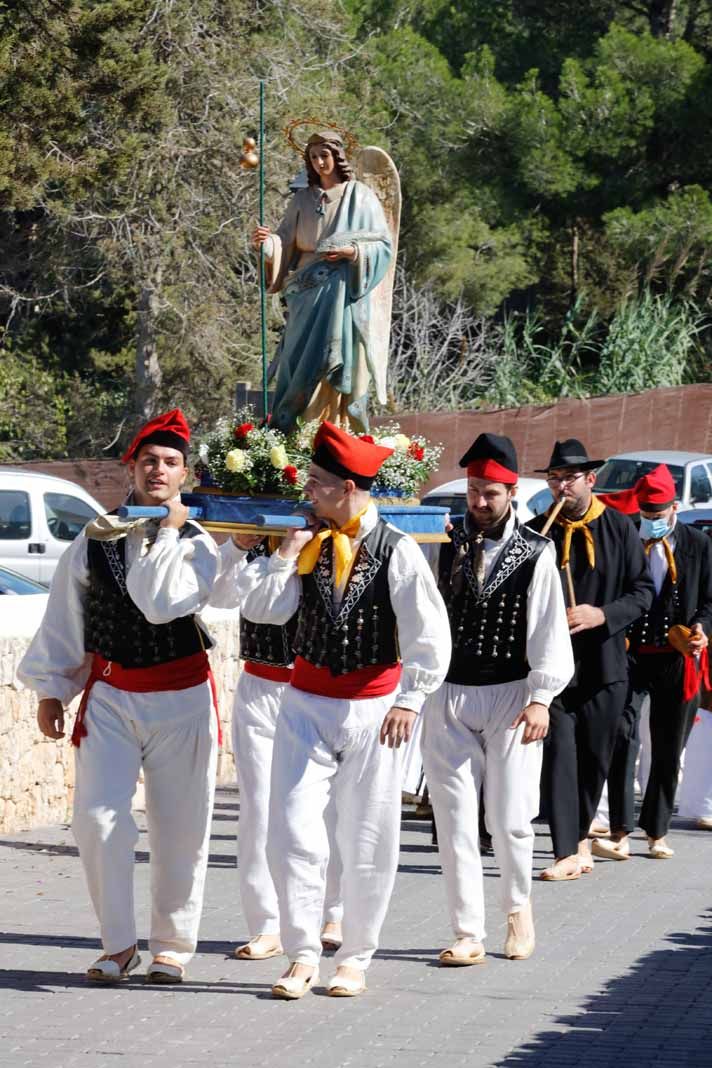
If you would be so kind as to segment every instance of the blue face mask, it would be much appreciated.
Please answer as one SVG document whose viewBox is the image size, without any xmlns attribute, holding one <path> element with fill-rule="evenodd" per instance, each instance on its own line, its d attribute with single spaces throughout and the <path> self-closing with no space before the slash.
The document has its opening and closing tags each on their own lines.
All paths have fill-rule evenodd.
<svg viewBox="0 0 712 1068">
<path fill-rule="evenodd" d="M 672 529 L 668 524 L 668 520 L 661 518 L 651 519 L 641 516 L 640 532 L 643 540 L 654 539 L 660 539 L 670 534 Z"/>
</svg>

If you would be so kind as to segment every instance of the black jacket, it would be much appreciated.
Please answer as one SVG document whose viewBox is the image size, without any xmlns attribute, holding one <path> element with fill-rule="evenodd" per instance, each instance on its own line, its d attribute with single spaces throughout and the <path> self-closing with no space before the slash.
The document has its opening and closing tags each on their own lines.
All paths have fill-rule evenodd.
<svg viewBox="0 0 712 1068">
<path fill-rule="evenodd" d="M 675 527 L 674 538 L 674 556 L 677 572 L 677 581 L 674 586 L 668 571 L 659 593 L 655 596 L 650 610 L 630 629 L 631 653 L 641 644 L 663 645 L 667 643 L 667 631 L 670 625 L 681 623 L 688 626 L 700 623 L 708 636 L 712 635 L 712 539 L 706 534 L 690 526 L 678 522 Z"/>
<path fill-rule="evenodd" d="M 576 669 L 574 683 L 591 696 L 603 687 L 628 678 L 628 666 L 625 641 L 627 628 L 650 607 L 654 594 L 654 587 L 640 537 L 632 521 L 626 516 L 609 507 L 600 516 L 589 524 L 595 547 L 595 567 L 591 569 L 588 562 L 583 533 L 575 531 L 571 540 L 570 563 L 577 605 L 587 604 L 602 608 L 607 621 L 600 626 L 573 636 L 572 640 Z M 555 522 L 548 535 L 554 542 L 559 563 L 563 538 L 563 528 Z M 529 521 L 529 526 L 540 532 L 546 521 L 546 515 L 540 515 Z M 568 606 L 565 573 L 560 571 L 565 600 Z"/>
<path fill-rule="evenodd" d="M 690 625 L 700 622 L 708 638 L 712 636 L 712 538 L 707 534 L 688 525 L 678 522 L 675 527 L 675 543 L 674 556 L 678 571 L 678 581 L 680 604 L 684 620 Z"/>
</svg>

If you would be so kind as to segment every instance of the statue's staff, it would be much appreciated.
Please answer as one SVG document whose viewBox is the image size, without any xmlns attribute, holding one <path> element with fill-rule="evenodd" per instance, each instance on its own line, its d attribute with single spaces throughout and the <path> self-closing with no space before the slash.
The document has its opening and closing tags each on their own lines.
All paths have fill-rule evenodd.
<svg viewBox="0 0 712 1068">
<path fill-rule="evenodd" d="M 259 227 L 264 226 L 264 156 L 265 120 L 264 116 L 265 90 L 264 80 L 259 81 L 259 121 L 258 142 L 247 136 L 243 142 L 243 150 L 240 160 L 241 167 L 248 169 L 258 167 Z M 261 330 L 262 378 L 262 396 L 263 416 L 266 421 L 268 414 L 268 377 L 265 267 L 264 243 L 259 246 L 259 275 Z"/>
</svg>

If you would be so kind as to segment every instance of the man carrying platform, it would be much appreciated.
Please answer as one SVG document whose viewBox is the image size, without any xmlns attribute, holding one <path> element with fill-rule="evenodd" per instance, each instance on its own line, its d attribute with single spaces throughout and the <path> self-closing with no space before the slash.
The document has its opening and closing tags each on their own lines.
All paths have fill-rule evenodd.
<svg viewBox="0 0 712 1068">
<path fill-rule="evenodd" d="M 288 533 L 279 551 L 250 565 L 240 597 L 243 614 L 254 622 L 284 624 L 298 610 L 294 668 L 277 723 L 273 757 L 268 856 L 279 900 L 282 944 L 291 964 L 271 990 L 276 998 L 297 999 L 317 983 L 328 837 L 323 815 L 332 793 L 336 804 L 337 840 L 343 866 L 343 943 L 336 956 L 337 972 L 328 984 L 331 996 L 354 996 L 365 990 L 365 972 L 375 951 L 394 882 L 399 851 L 401 745 L 408 740 L 425 697 L 439 686 L 448 667 L 450 642 L 446 611 L 429 567 L 416 542 L 381 520 L 368 490 L 390 450 L 352 436 L 325 421 L 317 433 L 305 494 L 312 504 L 315 522 L 309 529 Z"/>
<path fill-rule="evenodd" d="M 179 494 L 187 474 L 186 462 L 190 431 L 178 408 L 144 425 L 124 455 L 133 485 L 131 503 L 143 506 L 166 505 L 169 515 L 158 525 L 150 521 L 123 525 L 109 516 L 92 522 L 62 556 L 52 583 L 45 617 L 22 662 L 17 675 L 40 696 L 38 723 L 44 736 L 54 739 L 64 738 L 64 709 L 77 694 L 85 690 L 72 733 L 76 771 L 73 829 L 100 928 L 104 953 L 87 971 L 88 980 L 112 983 L 125 978 L 139 966 L 133 895 L 134 851 L 139 833 L 131 813 L 131 802 L 142 767 L 145 779 L 147 820 L 151 853 L 152 914 L 149 947 L 154 958 L 145 977 L 151 982 L 178 983 L 195 951 L 208 858 L 219 729 L 206 648 L 213 644 L 195 616 L 208 602 L 217 567 L 217 548 L 212 538 L 188 518 Z"/>
<path fill-rule="evenodd" d="M 634 775 L 639 742 L 638 724 L 645 694 L 650 695 L 651 766 L 639 820 L 648 837 L 649 856 L 667 860 L 675 854 L 664 839 L 670 825 L 682 755 L 697 713 L 701 675 L 709 678 L 707 645 L 712 629 L 712 542 L 708 535 L 676 520 L 675 484 L 667 466 L 661 465 L 641 478 L 634 489 L 641 517 L 640 533 L 656 592 L 651 606 L 630 628 L 631 691 L 626 713 L 620 724 L 608 782 L 611 840 L 595 839 L 591 848 L 596 856 L 619 860 L 627 859 L 630 854 L 629 835 L 634 827 Z"/>
<path fill-rule="evenodd" d="M 278 898 L 267 860 L 267 849 L 271 770 L 276 726 L 285 690 L 292 675 L 297 618 L 296 614 L 285 625 L 254 623 L 241 614 L 239 648 L 242 668 L 235 693 L 232 720 L 232 738 L 240 795 L 238 834 L 238 871 L 241 901 L 250 936 L 248 943 L 236 947 L 234 955 L 241 960 L 261 960 L 282 954 Z M 211 606 L 226 609 L 240 609 L 237 579 L 253 560 L 270 555 L 276 549 L 272 539 L 236 532 L 220 548 L 220 571 L 210 598 Z M 321 941 L 323 949 L 337 949 L 342 942 L 341 863 L 334 836 L 335 814 L 332 799 L 326 813 L 329 841 L 329 850 Z"/>
<path fill-rule="evenodd" d="M 433 806 L 455 943 L 440 954 L 441 964 L 448 966 L 474 965 L 485 960 L 484 887 L 478 832 L 479 795 L 484 785 L 485 814 L 501 876 L 503 910 L 509 919 L 504 954 L 510 959 L 526 959 L 534 952 L 535 934 L 530 900 L 534 838 L 532 823 L 538 812 L 543 740 L 548 730 L 550 704 L 573 675 L 574 665 L 564 603 L 551 541 L 519 524 L 512 504 L 518 479 L 517 455 L 510 438 L 481 433 L 459 464 L 467 469 L 467 514 L 453 525 L 450 543 L 441 549 L 439 564 L 440 586 L 449 614 L 453 651 L 445 684 L 427 700 L 424 711 L 423 762 Z"/>
<path fill-rule="evenodd" d="M 552 702 L 549 738 L 545 749 L 542 787 L 553 840 L 555 863 L 542 873 L 541 878 L 548 881 L 573 880 L 594 868 L 587 837 L 610 766 L 618 726 L 627 698 L 628 672 L 625 629 L 649 608 L 654 591 L 643 549 L 632 521 L 594 497 L 595 471 L 603 461 L 590 460 L 583 445 L 576 438 L 556 442 L 545 473 L 556 504 L 564 501 L 549 533 L 555 545 L 565 596 L 576 669 L 572 683 Z M 548 520 L 545 513 L 527 523 L 534 530 L 541 530 Z"/>
</svg>

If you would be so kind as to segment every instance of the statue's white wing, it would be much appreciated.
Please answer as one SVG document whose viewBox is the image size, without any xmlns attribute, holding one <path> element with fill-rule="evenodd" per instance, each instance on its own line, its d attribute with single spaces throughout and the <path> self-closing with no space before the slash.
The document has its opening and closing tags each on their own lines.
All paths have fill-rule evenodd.
<svg viewBox="0 0 712 1068">
<path fill-rule="evenodd" d="M 401 211 L 401 190 L 398 172 L 389 154 L 377 146 L 367 146 L 360 149 L 355 161 L 356 178 L 367 185 L 379 199 L 392 235 L 393 255 L 388 271 L 370 297 L 369 348 L 372 364 L 372 371 L 378 400 L 382 405 L 387 403 L 387 371 L 390 341 L 391 314 Z"/>
</svg>

